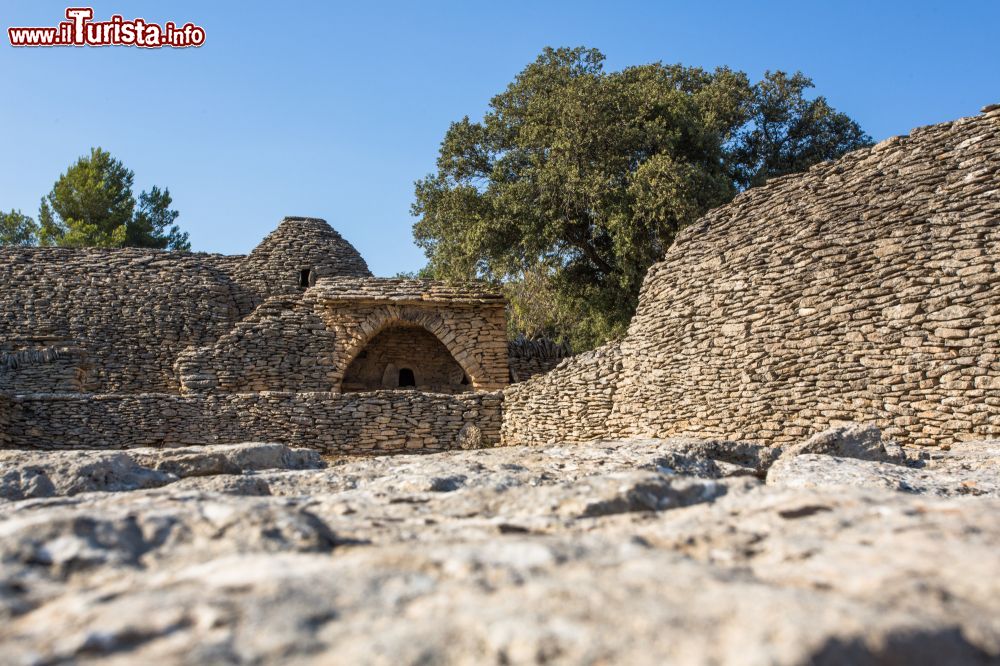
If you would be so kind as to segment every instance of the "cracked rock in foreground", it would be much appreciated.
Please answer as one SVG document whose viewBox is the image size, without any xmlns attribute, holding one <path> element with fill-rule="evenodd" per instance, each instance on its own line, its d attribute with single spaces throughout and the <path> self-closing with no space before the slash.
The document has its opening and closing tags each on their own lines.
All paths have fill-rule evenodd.
<svg viewBox="0 0 1000 666">
<path fill-rule="evenodd" d="M 1000 660 L 1000 498 L 996 497 L 995 443 L 973 443 L 924 458 L 845 458 L 851 447 L 827 447 L 831 453 L 775 451 L 742 443 L 677 439 L 485 450 L 335 461 L 322 468 L 307 454 L 263 444 L 145 452 L 77 454 L 73 465 L 49 453 L 0 452 L 6 501 L 0 502 L 0 628 L 4 663 L 382 663 L 470 663 L 985 664 Z"/>
</svg>

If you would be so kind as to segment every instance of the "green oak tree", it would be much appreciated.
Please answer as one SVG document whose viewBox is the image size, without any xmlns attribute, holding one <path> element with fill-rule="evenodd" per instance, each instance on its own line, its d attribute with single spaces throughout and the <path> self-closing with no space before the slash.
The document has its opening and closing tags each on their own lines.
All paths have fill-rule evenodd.
<svg viewBox="0 0 1000 666">
<path fill-rule="evenodd" d="M 168 189 L 161 190 L 155 186 L 139 195 L 138 204 L 133 193 L 134 173 L 101 148 L 93 148 L 89 155 L 82 157 L 59 177 L 49 194 L 42 198 L 39 214 L 39 240 L 42 245 L 116 247 L 126 246 L 178 250 L 190 250 L 188 234 L 180 231 L 175 222 L 179 212 L 170 208 L 172 201 Z"/>
<path fill-rule="evenodd" d="M 851 150 L 870 145 L 872 141 L 856 122 L 846 115 L 834 110 L 822 96 L 811 99 L 805 98 L 805 92 L 814 86 L 813 81 L 800 72 L 790 75 L 782 71 L 768 72 L 754 88 L 747 123 L 729 149 L 727 158 L 735 181 L 742 189 L 762 184 L 769 178 L 805 170 L 811 165 L 836 158 Z"/>
<path fill-rule="evenodd" d="M 844 135 L 858 125 L 844 121 L 824 103 L 810 105 L 801 96 L 811 82 L 799 74 L 769 73 L 762 82 L 753 85 L 745 74 L 725 68 L 713 70 L 657 63 L 607 72 L 600 51 L 584 48 L 548 48 L 491 101 L 483 120 L 475 122 L 466 117 L 450 126 L 440 148 L 436 172 L 415 183 L 414 237 L 428 257 L 427 271 L 436 278 L 457 280 L 478 277 L 502 284 L 511 302 L 511 332 L 554 337 L 583 350 L 622 334 L 635 308 L 643 276 L 650 265 L 661 257 L 679 230 L 759 178 L 802 168 L 869 141 L 863 133 Z M 758 140 L 760 136 L 783 143 L 780 149 Z"/>
</svg>

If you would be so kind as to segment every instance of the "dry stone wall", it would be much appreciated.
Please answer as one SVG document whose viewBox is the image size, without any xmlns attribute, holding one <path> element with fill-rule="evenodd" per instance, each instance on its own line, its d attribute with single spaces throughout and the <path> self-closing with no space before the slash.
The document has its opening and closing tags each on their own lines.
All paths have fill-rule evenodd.
<svg viewBox="0 0 1000 666">
<path fill-rule="evenodd" d="M 440 340 L 421 326 L 409 325 L 396 325 L 388 327 L 377 334 L 355 358 L 346 371 L 341 386 L 342 391 L 367 391 L 400 387 L 404 379 L 403 375 L 408 372 L 413 386 L 420 390 L 441 393 L 458 393 L 472 390 L 464 371 Z"/>
<path fill-rule="evenodd" d="M 213 344 L 187 350 L 178 360 L 177 370 L 184 393 L 203 392 L 244 393 L 264 390 L 301 392 L 316 391 L 339 391 L 348 368 L 382 330 L 395 326 L 418 327 L 435 336 L 468 376 L 472 389 L 490 391 L 504 387 L 508 381 L 504 304 L 502 296 L 481 286 L 456 287 L 429 281 L 368 278 L 358 279 L 322 279 L 300 296 L 271 298 Z"/>
<path fill-rule="evenodd" d="M 47 343 L 38 344 L 39 337 L 72 340 L 91 365 L 80 386 L 86 390 L 108 392 L 170 391 L 178 388 L 172 366 L 178 354 L 187 346 L 215 338 L 230 328 L 239 314 L 234 289 L 226 274 L 204 262 L 204 255 L 132 249 L 5 248 L 0 248 L 0 340 L 7 353 L 42 351 Z M 66 385 L 66 369 L 52 362 L 36 366 L 18 387 L 23 368 L 0 367 L 0 385 L 40 391 L 63 390 Z M 51 381 L 46 380 L 42 370 L 52 370 Z"/>
<path fill-rule="evenodd" d="M 448 395 L 408 391 L 379 391 L 364 393 L 271 393 L 181 396 L 168 394 L 113 395 L 65 394 L 0 397 L 0 442 L 7 446 L 36 449 L 110 449 L 265 441 L 311 447 L 329 453 L 387 453 L 403 451 L 432 451 L 497 445 L 500 439 L 502 395 L 498 392 Z"/>
<path fill-rule="evenodd" d="M 287 216 L 275 231 L 268 235 L 234 270 L 234 280 L 255 297 L 254 306 L 270 297 L 294 295 L 315 284 L 318 278 L 339 276 L 356 277 L 371 277 L 371 273 L 366 263 L 356 249 L 322 219 Z"/>
<path fill-rule="evenodd" d="M 262 391 L 321 392 L 334 390 L 336 382 L 333 373 L 331 354 L 336 336 L 326 328 L 318 311 L 319 304 L 312 298 L 276 297 L 269 300 L 213 343 L 204 347 L 187 349 L 177 358 L 176 369 L 182 393 L 208 392 L 221 393 L 244 393 Z"/>
<path fill-rule="evenodd" d="M 357 251 L 321 219 L 287 218 L 248 257 L 169 252 L 142 249 L 0 248 L 0 353 L 10 358 L 36 359 L 29 363 L 7 364 L 0 359 L 0 390 L 23 392 L 86 391 L 106 393 L 171 392 L 180 390 L 175 363 L 183 350 L 216 341 L 268 297 L 278 294 L 297 296 L 305 289 L 299 286 L 302 268 L 308 268 L 307 282 L 319 276 L 371 276 Z M 37 357 L 50 355 L 52 347 L 70 349 L 68 356 L 37 362 Z"/>
<path fill-rule="evenodd" d="M 13 407 L 12 399 L 4 393 L 0 393 L 0 448 L 5 448 L 11 446 L 11 439 L 9 431 Z"/>
<path fill-rule="evenodd" d="M 500 394 L 486 392 L 505 386 L 508 379 L 503 298 L 482 285 L 450 285 L 418 280 L 374 279 L 358 253 L 321 219 L 288 218 L 249 255 L 233 257 L 127 249 L 0 248 L 0 363 L 0 446 L 39 448 L 114 448 L 266 440 L 309 445 L 333 453 L 384 452 L 496 445 L 500 439 Z M 383 391 L 341 392 L 345 371 L 369 350 L 390 364 L 407 362 L 416 373 L 417 390 Z"/>
<path fill-rule="evenodd" d="M 505 301 L 501 294 L 484 284 L 477 283 L 454 285 L 425 280 L 380 279 L 376 280 L 337 279 L 322 281 L 317 285 L 316 295 L 325 305 L 324 318 L 329 329 L 334 331 L 338 342 L 334 354 L 335 374 L 342 379 L 348 367 L 378 333 L 388 327 L 402 324 L 422 327 L 439 339 L 468 376 L 473 389 L 489 391 L 500 389 L 508 384 L 509 377 L 506 329 Z"/>
<path fill-rule="evenodd" d="M 871 422 L 902 443 L 932 445 L 1000 435 L 1000 109 L 989 106 L 982 115 L 924 128 L 746 192 L 682 232 L 665 257 L 646 276 L 637 313 L 621 346 L 622 368 L 615 381 L 613 405 L 603 431 L 578 433 L 569 421 L 561 429 L 552 414 L 579 413 L 593 393 L 585 380 L 593 362 L 572 360 L 552 373 L 562 380 L 537 379 L 507 390 L 505 438 L 528 442 L 620 436 L 699 436 L 782 444 L 844 420 Z M 523 425 L 533 419 L 557 425 L 534 432 Z"/>
<path fill-rule="evenodd" d="M 511 382 L 520 382 L 550 371 L 572 355 L 571 350 L 568 344 L 560 344 L 546 338 L 534 339 L 528 339 L 521 337 L 508 342 L 508 353 Z"/>
<path fill-rule="evenodd" d="M 622 370 L 622 358 L 619 342 L 612 342 L 592 351 L 583 353 L 564 361 L 551 371 L 523 382 L 513 384 L 504 391 L 503 441 L 507 444 L 529 443 L 534 444 L 547 444 L 605 439 L 608 432 L 607 422 L 613 410 L 617 380 Z"/>
<path fill-rule="evenodd" d="M 73 341 L 60 341 L 54 338 L 44 336 L 40 338 L 26 338 L 0 341 L 0 391 L 20 393 L 59 391 L 76 392 L 86 391 L 90 384 L 92 367 L 85 351 Z"/>
</svg>

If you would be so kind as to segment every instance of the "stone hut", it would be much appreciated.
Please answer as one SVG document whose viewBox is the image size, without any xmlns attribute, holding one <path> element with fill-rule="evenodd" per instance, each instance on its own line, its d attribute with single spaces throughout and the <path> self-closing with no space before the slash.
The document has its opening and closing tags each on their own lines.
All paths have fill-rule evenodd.
<svg viewBox="0 0 1000 666">
<path fill-rule="evenodd" d="M 484 286 L 373 278 L 359 254 L 322 220 L 289 217 L 247 257 L 127 250 L 0 248 L 0 446 L 63 448 L 148 446 L 267 440 L 351 453 L 562 442 L 631 437 L 710 437 L 783 445 L 844 421 L 869 421 L 903 444 L 936 445 L 1000 435 L 1000 107 L 992 105 L 978 116 L 927 127 L 745 192 L 685 230 L 645 278 L 638 309 L 625 338 L 574 358 L 550 345 L 506 342 L 503 297 Z"/>
<path fill-rule="evenodd" d="M 504 298 L 482 284 L 450 285 L 431 281 L 374 278 L 359 253 L 322 219 L 288 217 L 246 257 L 130 249 L 0 248 L 0 444 L 41 447 L 170 445 L 262 439 L 304 444 L 340 451 L 374 447 L 387 450 L 495 443 L 499 437 L 499 390 L 509 383 Z"/>
<path fill-rule="evenodd" d="M 207 345 L 188 348 L 178 358 L 176 367 L 182 393 L 283 391 L 294 392 L 344 392 L 407 388 L 450 394 L 501 389 L 508 381 L 505 302 L 501 295 L 475 284 L 458 287 L 425 280 L 362 278 L 321 278 L 299 294 L 272 297 L 225 334 Z"/>
<path fill-rule="evenodd" d="M 938 445 L 1000 436 L 1000 105 L 985 108 L 981 115 L 927 127 L 751 189 L 682 232 L 664 258 L 646 276 L 637 312 L 624 339 L 564 362 L 554 370 L 505 390 L 504 439 L 510 443 L 542 443 L 640 436 L 694 436 L 781 444 L 796 441 L 841 421 L 876 423 L 886 435 L 906 444 Z"/>
</svg>

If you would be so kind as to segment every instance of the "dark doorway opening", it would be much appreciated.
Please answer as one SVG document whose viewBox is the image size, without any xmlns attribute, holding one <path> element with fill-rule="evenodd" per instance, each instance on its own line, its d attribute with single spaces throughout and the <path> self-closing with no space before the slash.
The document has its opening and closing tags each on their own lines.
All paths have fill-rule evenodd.
<svg viewBox="0 0 1000 666">
<path fill-rule="evenodd" d="M 397 322 L 387 326 L 371 338 L 344 371 L 341 387 L 342 392 L 388 390 L 397 389 L 402 391 L 417 390 L 435 393 L 455 394 L 472 391 L 474 383 L 440 339 L 420 325 L 406 322 Z"/>
<path fill-rule="evenodd" d="M 311 269 L 307 268 L 300 271 L 299 282 L 299 286 L 305 288 L 310 287 L 310 277 Z"/>
</svg>

